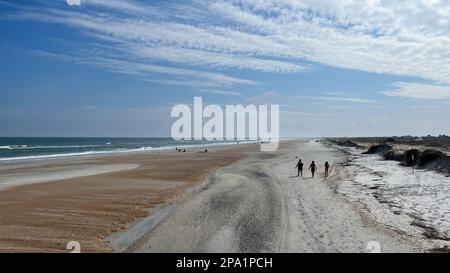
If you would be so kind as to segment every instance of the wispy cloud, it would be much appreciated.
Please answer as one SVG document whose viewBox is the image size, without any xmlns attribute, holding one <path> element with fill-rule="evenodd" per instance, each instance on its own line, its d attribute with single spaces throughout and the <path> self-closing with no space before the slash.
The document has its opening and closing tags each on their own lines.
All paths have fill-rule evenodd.
<svg viewBox="0 0 450 273">
<path fill-rule="evenodd" d="M 303 117 L 316 118 L 333 116 L 333 114 L 332 113 L 324 112 L 311 112 L 293 111 L 281 111 L 280 114 L 284 117 Z"/>
<path fill-rule="evenodd" d="M 221 41 L 217 40 L 226 29 L 222 29 L 210 27 L 203 28 L 192 25 L 176 22 L 173 17 L 178 17 L 177 13 L 169 13 L 169 9 L 189 10 L 193 8 L 176 5 L 157 7 L 138 3 L 134 1 L 93 1 L 88 2 L 88 8 L 81 11 L 76 9 L 60 9 L 51 5 L 38 8 L 28 6 L 12 5 L 16 8 L 16 12 L 1 16 L 6 19 L 41 21 L 60 24 L 79 30 L 98 42 L 84 44 L 84 52 L 77 52 L 71 59 L 81 63 L 91 63 L 94 58 L 97 66 L 102 66 L 109 69 L 113 68 L 115 72 L 123 72 L 129 74 L 139 74 L 143 71 L 171 75 L 185 74 L 190 79 L 195 73 L 194 84 L 206 87 L 214 86 L 219 87 L 238 85 L 254 84 L 254 82 L 229 76 L 222 73 L 211 73 L 210 70 L 216 68 L 230 68 L 280 73 L 292 73 L 303 72 L 310 69 L 310 65 L 291 62 L 276 59 L 272 56 L 255 57 L 245 52 L 238 54 L 234 52 L 227 52 L 225 38 L 220 39 L 224 42 L 220 47 L 207 45 L 209 40 L 219 45 Z M 192 86 L 192 81 L 185 78 L 181 80 L 157 80 Z M 69 53 L 53 53 L 55 57 L 59 54 L 59 59 L 70 60 Z M 169 64 L 189 66 L 189 69 L 172 68 Z M 124 69 L 110 63 L 127 62 Z M 195 81 L 195 78 L 205 78 L 210 80 Z M 121 55 L 121 59 L 111 57 L 111 53 L 115 56 Z M 85 50 L 89 45 L 93 50 Z M 158 62 L 158 66 L 152 65 Z M 202 71 L 207 68 L 208 72 Z"/>
<path fill-rule="evenodd" d="M 160 68 L 143 66 L 161 62 L 171 65 L 185 65 L 191 70 L 197 70 L 196 77 L 205 69 L 224 68 L 280 73 L 297 73 L 307 71 L 316 63 L 337 67 L 384 74 L 413 76 L 443 84 L 450 84 L 450 3 L 446 1 L 360 1 L 356 0 L 342 1 L 316 0 L 295 1 L 289 0 L 214 0 L 201 0 L 160 3 L 144 3 L 128 0 L 114 0 L 110 1 L 90 0 L 87 8 L 81 9 L 67 7 L 63 9 L 50 2 L 38 8 L 16 5 L 16 11 L 11 14 L 3 14 L 1 18 L 38 21 L 61 24 L 89 35 L 100 44 L 107 45 L 125 54 L 127 63 L 137 63 L 138 71 L 145 70 L 152 73 L 156 70 L 178 78 L 179 73 L 169 67 L 165 72 Z M 214 83 L 226 83 L 228 78 L 224 78 Z M 202 78 L 217 78 L 209 73 Z M 238 80 L 232 84 L 247 84 Z M 85 55 L 88 60 L 92 57 Z M 400 95 L 405 93 L 392 93 Z"/>
<path fill-rule="evenodd" d="M 450 40 L 450 23 L 449 19 L 450 5 L 447 1 L 408 1 L 407 3 L 391 1 L 338 1 L 318 0 L 296 1 L 269 1 L 249 0 L 247 1 L 213 1 L 209 8 L 218 14 L 240 24 L 242 29 L 266 38 L 264 42 L 272 43 L 277 55 L 292 58 L 303 58 L 311 61 L 333 66 L 386 74 L 415 76 L 440 82 L 449 82 L 450 71 L 442 68 L 450 66 L 450 50 L 446 45 Z M 287 49 L 279 50 L 281 45 L 287 45 Z M 271 10 L 270 15 L 264 11 Z"/>
<path fill-rule="evenodd" d="M 93 111 L 98 109 L 98 107 L 90 105 L 82 107 L 82 109 L 87 110 L 92 110 Z"/>
<path fill-rule="evenodd" d="M 229 96 L 242 96 L 243 94 L 239 92 L 234 91 L 218 90 L 200 89 L 197 90 L 197 91 L 211 94 L 215 94 Z"/>
<path fill-rule="evenodd" d="M 382 92 L 382 94 L 392 97 L 401 97 L 414 99 L 431 100 L 435 100 L 450 99 L 450 86 L 446 85 L 436 85 L 416 83 L 410 83 L 400 82 L 393 85 L 394 89 L 389 91 Z"/>
<path fill-rule="evenodd" d="M 361 104 L 378 104 L 379 102 L 372 100 L 365 99 L 361 98 L 343 97 L 323 96 L 299 96 L 299 98 L 304 99 L 320 101 L 333 102 L 343 102 Z"/>
<path fill-rule="evenodd" d="M 228 87 L 236 85 L 254 85 L 258 83 L 253 81 L 229 76 L 220 73 L 206 72 L 196 70 L 149 64 L 135 61 L 134 62 L 126 60 L 100 56 L 93 54 L 89 54 L 89 58 L 75 54 L 70 55 L 64 54 L 59 54 L 38 50 L 33 52 L 34 54 L 45 57 L 50 57 L 64 61 L 68 61 L 96 66 L 107 69 L 114 72 L 138 76 L 142 78 L 143 80 L 166 84 L 202 86 L 211 87 Z M 174 77 L 175 80 L 157 78 L 151 79 L 154 74 L 168 75 Z"/>
</svg>

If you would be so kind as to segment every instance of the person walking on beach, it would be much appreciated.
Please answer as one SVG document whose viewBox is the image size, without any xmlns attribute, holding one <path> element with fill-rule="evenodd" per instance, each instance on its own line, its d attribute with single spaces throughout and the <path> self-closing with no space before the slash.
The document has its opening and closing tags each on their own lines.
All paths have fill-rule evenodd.
<svg viewBox="0 0 450 273">
<path fill-rule="evenodd" d="M 330 166 L 328 162 L 328 160 L 325 164 L 325 177 L 328 177 L 329 175 Z"/>
<path fill-rule="evenodd" d="M 315 173 L 317 169 L 317 166 L 316 166 L 314 161 L 313 160 L 309 168 L 312 174 L 313 179 L 315 177 Z"/>
<path fill-rule="evenodd" d="M 304 163 L 303 165 L 302 159 L 300 159 L 295 168 L 299 169 L 298 170 L 298 177 L 301 176 L 303 177 L 303 169 Z"/>
</svg>

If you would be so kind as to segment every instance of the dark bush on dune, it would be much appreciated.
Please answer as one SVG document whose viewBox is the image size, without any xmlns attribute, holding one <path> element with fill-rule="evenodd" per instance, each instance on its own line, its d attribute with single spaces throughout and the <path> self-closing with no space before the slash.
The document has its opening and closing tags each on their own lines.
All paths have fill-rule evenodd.
<svg viewBox="0 0 450 273">
<path fill-rule="evenodd" d="M 403 153 L 403 158 L 400 160 L 404 166 L 412 166 L 413 164 L 416 165 L 420 163 L 422 159 L 422 155 L 423 156 L 421 151 L 416 149 L 412 149 Z M 414 157 L 414 163 L 413 160 L 413 155 Z"/>
<path fill-rule="evenodd" d="M 441 152 L 436 150 L 428 149 L 423 152 L 422 157 L 420 164 L 420 166 L 425 166 L 436 161 L 443 159 L 445 159 L 446 155 L 445 154 Z"/>
<path fill-rule="evenodd" d="M 416 149 L 412 149 L 404 152 L 399 152 L 392 150 L 387 151 L 384 155 L 384 159 L 387 160 L 399 161 L 404 166 L 409 166 L 416 165 L 420 162 L 422 155 L 421 151 L 420 151 Z M 414 156 L 414 163 L 413 160 L 413 154 Z"/>
<path fill-rule="evenodd" d="M 384 154 L 384 159 L 387 160 L 392 160 L 397 161 L 398 156 L 396 152 L 394 151 L 388 151 L 388 152 Z"/>
<path fill-rule="evenodd" d="M 434 170 L 440 172 L 450 173 L 450 157 L 442 152 L 440 151 L 435 150 L 431 149 L 428 149 L 423 152 L 422 158 L 420 164 L 420 166 L 425 168 Z"/>
<path fill-rule="evenodd" d="M 387 138 L 386 141 L 387 142 L 395 142 L 395 138 L 393 137 L 389 137 L 391 138 Z"/>
<path fill-rule="evenodd" d="M 392 146 L 384 144 L 379 145 L 374 145 L 366 152 L 363 154 L 379 154 L 383 156 L 385 160 L 391 160 L 400 162 L 402 166 L 407 166 L 411 167 L 414 163 L 414 165 L 424 169 L 450 174 L 450 157 L 444 153 L 438 150 L 432 149 L 428 149 L 422 152 L 417 149 L 412 149 L 402 152 L 396 151 L 392 149 Z M 414 155 L 414 161 L 412 160 Z"/>
<path fill-rule="evenodd" d="M 347 140 L 345 141 L 341 141 L 337 142 L 338 145 L 344 147 L 351 147 L 356 148 L 360 147 L 359 145 L 351 141 Z"/>
<path fill-rule="evenodd" d="M 391 150 L 389 151 L 387 151 L 384 155 L 384 159 L 387 160 L 399 161 L 403 162 L 405 157 L 404 154 L 405 153 L 399 153 L 395 151 Z"/>
<path fill-rule="evenodd" d="M 389 145 L 385 144 L 378 144 L 380 145 L 375 145 L 370 147 L 368 151 L 367 151 L 362 154 L 381 154 L 385 155 L 388 151 L 392 150 L 393 147 Z"/>
</svg>

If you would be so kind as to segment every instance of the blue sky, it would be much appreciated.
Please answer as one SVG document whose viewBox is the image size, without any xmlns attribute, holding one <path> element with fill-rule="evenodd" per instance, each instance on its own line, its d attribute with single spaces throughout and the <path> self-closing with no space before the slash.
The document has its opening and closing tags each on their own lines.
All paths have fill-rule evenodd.
<svg viewBox="0 0 450 273">
<path fill-rule="evenodd" d="M 397 1 L 297 1 L 293 0 L 267 1 L 256 0 L 178 1 L 84 0 L 69 6 L 65 0 L 57 1 L 38 0 L 34 1 L 0 1 L 0 136 L 169 136 L 171 123 L 170 108 L 177 103 L 193 103 L 193 96 L 202 96 L 206 103 L 223 104 L 281 104 L 281 136 L 345 136 L 450 134 L 450 125 L 446 120 L 450 111 L 450 1 L 411 1 L 402 4 Z"/>
</svg>

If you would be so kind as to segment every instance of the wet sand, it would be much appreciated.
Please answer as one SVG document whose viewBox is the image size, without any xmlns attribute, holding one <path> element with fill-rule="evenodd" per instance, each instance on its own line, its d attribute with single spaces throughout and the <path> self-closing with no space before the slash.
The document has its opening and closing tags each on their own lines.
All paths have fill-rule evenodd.
<svg viewBox="0 0 450 273">
<path fill-rule="evenodd" d="M 259 151 L 259 145 L 251 144 L 209 148 L 209 153 L 198 153 L 199 148 L 183 153 L 178 153 L 174 151 L 128 154 L 79 158 L 71 158 L 0 164 L 0 187 L 3 181 L 4 187 L 0 189 L 0 252 L 68 252 L 66 246 L 69 241 L 78 241 L 81 245 L 81 252 L 114 252 L 107 239 L 112 233 L 125 230 L 127 226 L 141 218 L 148 216 L 152 209 L 164 204 L 200 184 L 211 171 L 230 164 L 244 158 L 250 154 Z M 23 181 L 27 181 L 26 185 L 22 185 Z"/>
</svg>

